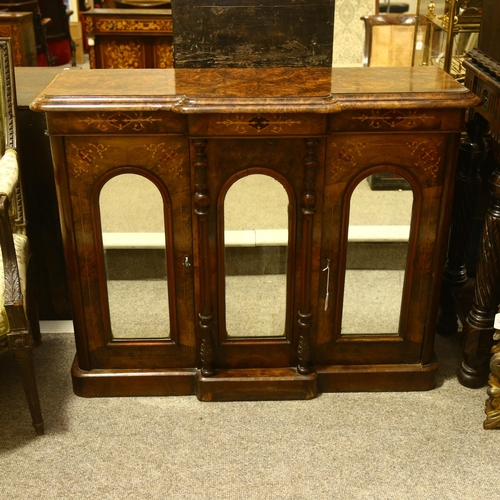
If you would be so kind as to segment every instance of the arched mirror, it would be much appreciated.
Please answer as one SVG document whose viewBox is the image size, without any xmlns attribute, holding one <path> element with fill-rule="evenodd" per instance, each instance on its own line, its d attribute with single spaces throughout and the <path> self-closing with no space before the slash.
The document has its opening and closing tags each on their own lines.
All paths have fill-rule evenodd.
<svg viewBox="0 0 500 500">
<path fill-rule="evenodd" d="M 164 205 L 161 193 L 152 181 L 138 174 L 127 173 L 113 177 L 105 183 L 101 190 L 99 203 L 106 272 L 112 338 L 119 339 L 170 338 L 169 300 L 166 267 Z"/>
<path fill-rule="evenodd" d="M 236 181 L 227 191 L 224 202 L 225 318 L 226 329 L 228 337 L 280 337 L 284 335 L 287 315 L 287 279 L 289 227 L 288 207 L 289 203 L 288 195 L 282 184 L 271 176 L 260 174 L 251 174 Z"/>
<path fill-rule="evenodd" d="M 383 189 L 372 189 L 366 179 L 358 184 L 352 194 L 349 207 L 349 222 L 341 333 L 343 335 L 398 335 L 401 312 L 403 289 L 407 264 L 409 235 L 412 217 L 413 193 L 410 186 L 402 177 L 391 175 L 391 180 L 401 188 Z"/>
</svg>

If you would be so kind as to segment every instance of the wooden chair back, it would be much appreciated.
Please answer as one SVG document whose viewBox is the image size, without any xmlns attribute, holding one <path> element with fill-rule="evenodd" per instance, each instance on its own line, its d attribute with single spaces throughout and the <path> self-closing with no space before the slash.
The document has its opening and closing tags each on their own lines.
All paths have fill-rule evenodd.
<svg viewBox="0 0 500 500">
<path fill-rule="evenodd" d="M 407 14 L 379 14 L 371 16 L 364 16 L 361 18 L 364 22 L 365 26 L 365 41 L 363 62 L 363 66 L 385 67 L 396 66 L 412 66 L 415 37 L 415 31 L 417 23 L 417 19 L 415 15 Z M 426 24 L 423 18 L 419 19 L 418 28 L 420 35 L 423 36 Z"/>
</svg>

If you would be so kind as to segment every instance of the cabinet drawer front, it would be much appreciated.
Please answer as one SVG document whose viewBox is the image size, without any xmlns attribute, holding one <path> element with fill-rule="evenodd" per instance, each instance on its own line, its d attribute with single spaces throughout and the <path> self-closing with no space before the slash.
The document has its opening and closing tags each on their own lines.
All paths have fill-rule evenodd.
<svg viewBox="0 0 500 500">
<path fill-rule="evenodd" d="M 397 132 L 443 130 L 461 130 L 462 122 L 463 118 L 461 113 L 455 110 L 411 109 L 366 109 L 368 110 L 348 111 L 337 114 L 330 115 L 328 127 L 330 132 Z"/>
<path fill-rule="evenodd" d="M 197 136 L 248 136 L 252 137 L 273 136 L 314 135 L 325 134 L 326 117 L 322 115 L 302 114 L 283 114 L 262 113 L 242 114 L 222 114 L 200 115 L 190 117 L 190 135 Z"/>
<path fill-rule="evenodd" d="M 146 34 L 172 34 L 172 19 L 168 17 L 163 18 L 158 16 L 154 16 L 143 18 L 129 16 L 125 17 L 94 16 L 85 16 L 86 24 L 87 34 L 93 35 L 100 34 L 124 33 L 131 34 L 135 33 Z"/>
<path fill-rule="evenodd" d="M 48 123 L 49 135 L 81 134 L 90 135 L 99 134 L 109 135 L 152 134 L 180 134 L 185 132 L 186 128 L 185 117 L 176 113 L 145 111 L 121 111 L 99 112 L 83 112 L 51 114 Z"/>
<path fill-rule="evenodd" d="M 483 115 L 488 121 L 498 128 L 496 116 L 498 107 L 499 93 L 499 89 L 475 75 L 474 74 L 471 87 L 474 93 L 482 98 L 482 102 L 481 106 L 477 108 L 477 111 Z"/>
</svg>

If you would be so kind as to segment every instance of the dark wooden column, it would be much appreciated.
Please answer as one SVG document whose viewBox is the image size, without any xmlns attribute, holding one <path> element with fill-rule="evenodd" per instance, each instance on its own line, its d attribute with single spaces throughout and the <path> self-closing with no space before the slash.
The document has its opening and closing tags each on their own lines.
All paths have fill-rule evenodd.
<svg viewBox="0 0 500 500">
<path fill-rule="evenodd" d="M 309 334 L 312 321 L 311 292 L 312 243 L 313 218 L 315 211 L 316 196 L 314 188 L 317 163 L 316 148 L 318 144 L 318 139 L 306 139 L 307 155 L 304 160 L 304 190 L 302 196 L 302 216 L 303 220 L 302 241 L 302 277 L 301 306 L 298 312 L 299 317 L 298 322 L 300 330 L 298 353 L 299 362 L 297 370 L 302 375 L 307 375 L 310 371 L 309 363 L 311 356 L 311 351 Z"/>
<path fill-rule="evenodd" d="M 494 316 L 500 302 L 500 164 L 499 160 L 500 124 L 498 103 L 500 94 L 500 63 L 480 50 L 474 49 L 464 63 L 467 73 L 465 85 L 482 98 L 482 105 L 474 109 L 474 115 L 481 115 L 484 119 L 475 118 L 477 125 L 477 139 L 479 143 L 483 140 L 481 136 L 486 130 L 485 120 L 491 125 L 491 142 L 496 164 L 496 169 L 488 181 L 489 205 L 486 211 L 479 249 L 477 263 L 473 302 L 464 327 L 462 340 L 463 362 L 458 371 L 458 379 L 462 385 L 472 388 L 484 386 L 488 371 L 488 365 L 493 339 Z"/>
<path fill-rule="evenodd" d="M 467 125 L 467 136 L 462 140 L 459 151 L 457 172 L 451 222 L 447 259 L 443 277 L 440 305 L 437 327 L 437 332 L 442 335 L 451 335 L 457 333 L 458 327 L 456 308 L 456 302 L 452 292 L 454 288 L 464 287 L 468 280 L 468 275 L 466 266 L 470 240 L 481 182 L 480 169 L 487 152 L 487 144 L 485 136 L 489 128 L 488 122 L 479 114 L 475 113 Z"/>
<path fill-rule="evenodd" d="M 464 360 L 458 372 L 458 377 L 461 384 L 471 388 L 482 386 L 485 381 L 490 353 L 493 341 L 493 327 L 495 313 L 500 302 L 500 166 L 494 172 L 489 182 L 489 188 L 491 199 L 486 213 L 479 251 L 473 302 L 472 308 L 468 315 L 466 324 L 464 326 L 462 345 Z"/>
</svg>

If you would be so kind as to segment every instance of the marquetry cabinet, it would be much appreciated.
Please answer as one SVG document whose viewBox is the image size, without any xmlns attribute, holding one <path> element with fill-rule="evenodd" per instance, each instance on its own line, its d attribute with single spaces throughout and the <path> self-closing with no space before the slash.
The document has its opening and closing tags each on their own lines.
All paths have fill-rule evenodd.
<svg viewBox="0 0 500 500">
<path fill-rule="evenodd" d="M 62 72 L 34 102 L 31 109 L 46 112 L 54 163 L 67 271 L 70 285 L 77 353 L 72 371 L 75 393 L 85 396 L 196 394 L 200 400 L 310 399 L 320 392 L 363 390 L 423 390 L 433 388 L 438 365 L 432 347 L 449 221 L 456 155 L 465 109 L 479 103 L 477 98 L 438 68 L 273 68 L 269 69 L 200 69 Z M 356 235 L 367 229 L 354 223 L 358 195 L 368 176 L 386 171 L 402 177 L 412 186 L 407 226 L 389 226 L 391 234 L 403 227 L 406 234 L 401 270 L 372 270 L 370 249 L 355 270 L 351 260 Z M 128 238 L 128 250 L 144 250 L 152 240 L 152 249 L 139 267 L 141 273 L 153 271 L 154 252 L 161 250 L 160 280 L 142 281 L 123 275 L 115 280 L 114 272 L 132 272 L 132 263 L 111 267 L 111 257 Z M 132 237 L 124 235 L 133 218 L 147 210 L 156 199 L 161 228 L 132 229 Z M 392 279 L 400 294 L 396 301 L 384 293 Z M 125 212 L 123 226 L 111 228 L 109 218 Z M 115 203 L 107 204 L 113 188 L 117 193 Z"/>
<path fill-rule="evenodd" d="M 33 16 L 33 12 L 0 12 L 0 37 L 11 38 L 13 51 L 14 66 L 37 66 L 37 57 Z"/>
<path fill-rule="evenodd" d="M 89 64 L 92 69 L 126 69 L 149 68 L 173 68 L 172 33 L 172 17 L 171 10 L 125 9 L 92 9 L 84 12 L 86 34 L 89 38 Z"/>
</svg>

